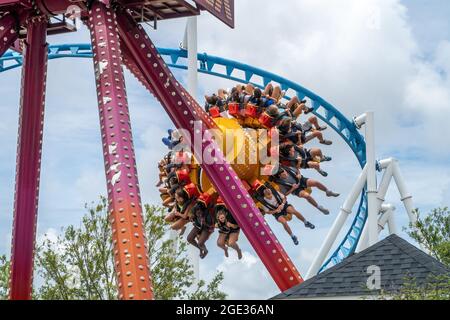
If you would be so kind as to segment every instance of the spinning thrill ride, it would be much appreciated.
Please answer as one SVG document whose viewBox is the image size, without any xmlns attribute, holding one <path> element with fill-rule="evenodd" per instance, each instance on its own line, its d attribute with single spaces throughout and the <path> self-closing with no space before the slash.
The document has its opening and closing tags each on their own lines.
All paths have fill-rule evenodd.
<svg viewBox="0 0 450 320">
<path fill-rule="evenodd" d="M 270 228 L 250 195 L 252 183 L 262 178 L 251 173 L 256 169 L 229 165 L 220 145 L 216 142 L 209 129 L 231 128 L 239 130 L 239 123 L 232 119 L 213 119 L 182 86 L 168 68 L 186 69 L 187 51 L 180 49 L 157 49 L 140 24 L 176 17 L 198 15 L 202 9 L 208 9 L 208 1 L 196 1 L 196 7 L 182 1 L 70 0 L 0 0 L 0 72 L 22 66 L 22 84 L 16 176 L 10 286 L 10 299 L 31 299 L 35 236 L 37 219 L 42 141 L 43 133 L 47 60 L 61 58 L 93 58 L 94 63 L 109 205 L 110 220 L 112 224 L 115 266 L 118 282 L 120 299 L 153 299 L 151 275 L 142 224 L 142 210 L 128 106 L 122 66 L 126 67 L 161 104 L 177 128 L 186 131 L 190 137 L 187 142 L 197 159 L 207 151 L 215 161 L 201 164 L 203 192 L 221 197 L 282 292 L 301 283 L 303 279 Z M 294 93 L 298 98 L 310 100 L 314 114 L 342 137 L 354 153 L 363 168 L 366 163 L 366 144 L 354 122 L 346 118 L 335 108 L 320 97 L 299 85 L 274 74 L 240 63 L 204 54 L 198 54 L 199 72 L 253 85 L 262 88 L 270 82 L 278 83 L 284 91 Z M 367 195 L 363 189 L 355 218 L 346 235 L 336 250 L 322 266 L 321 271 L 339 262 L 355 251 L 367 219 Z M 49 46 L 46 39 L 48 34 L 76 31 L 65 18 L 68 8 L 75 5 L 79 8 L 79 15 L 90 31 L 92 45 L 71 45 Z M 229 19 L 233 9 L 233 1 L 225 1 L 222 20 L 233 26 Z M 194 143 L 194 137 L 199 134 L 203 137 L 201 143 Z"/>
</svg>

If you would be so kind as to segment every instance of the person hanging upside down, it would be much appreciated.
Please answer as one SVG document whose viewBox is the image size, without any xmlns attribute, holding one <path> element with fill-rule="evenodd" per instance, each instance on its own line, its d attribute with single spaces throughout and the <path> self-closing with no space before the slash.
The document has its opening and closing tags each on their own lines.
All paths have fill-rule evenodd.
<svg viewBox="0 0 450 320">
<path fill-rule="evenodd" d="M 158 164 L 159 175 L 159 179 L 156 185 L 156 187 L 161 187 L 164 183 L 164 182 L 167 178 L 167 173 L 164 168 L 167 164 L 167 163 L 163 158 Z"/>
<path fill-rule="evenodd" d="M 262 93 L 261 89 L 257 88 L 254 89 L 253 94 L 250 99 L 249 102 L 257 106 L 258 108 L 258 115 L 259 115 L 267 109 L 270 105 L 267 98 L 263 97 L 263 93 Z"/>
<path fill-rule="evenodd" d="M 280 191 L 286 196 L 293 195 L 306 200 L 312 205 L 324 214 L 329 215 L 330 214 L 329 210 L 320 205 L 316 201 L 307 190 L 311 188 L 316 188 L 326 193 L 327 197 L 339 197 L 339 194 L 334 192 L 330 190 L 325 186 L 321 183 L 313 179 L 307 178 L 301 175 L 300 171 L 296 168 L 281 166 L 279 172 L 273 177 L 273 181 L 280 186 Z"/>
<path fill-rule="evenodd" d="M 200 250 L 200 258 L 204 259 L 208 253 L 207 247 L 205 245 L 214 231 L 214 219 L 209 209 L 208 200 L 204 199 L 197 201 L 196 205 L 192 208 L 191 213 L 191 217 L 194 227 L 191 231 L 187 238 L 188 243 L 189 243 Z"/>
<path fill-rule="evenodd" d="M 296 96 L 292 98 L 291 99 L 286 106 L 289 111 L 294 119 L 294 120 L 298 118 L 301 114 L 308 114 L 315 110 L 306 106 L 306 100 L 299 101 L 301 100 Z"/>
<path fill-rule="evenodd" d="M 263 210 L 266 214 L 273 215 L 276 220 L 281 224 L 282 224 L 287 233 L 290 235 L 295 245 L 299 244 L 298 238 L 293 233 L 288 223 L 288 219 L 289 221 L 293 215 L 303 222 L 306 228 L 314 229 L 315 227 L 312 223 L 308 222 L 294 207 L 287 202 L 287 198 L 274 189 L 266 186 L 263 190 L 263 196 L 256 199 L 263 205 Z"/>
<path fill-rule="evenodd" d="M 282 103 L 281 101 L 285 95 L 285 93 L 280 86 L 274 86 L 271 84 L 267 84 L 265 91 L 265 95 L 270 99 L 280 108 L 286 110 L 287 114 L 293 118 L 295 121 L 302 113 L 307 114 L 315 110 L 306 106 L 306 100 L 301 100 L 296 96 L 291 98 L 287 104 Z M 320 127 L 317 122 L 317 117 L 311 117 L 310 120 L 318 125 L 315 127 L 319 130 Z"/>
<path fill-rule="evenodd" d="M 228 247 L 233 248 L 237 252 L 239 261 L 242 257 L 242 252 L 240 248 L 237 243 L 239 238 L 240 228 L 232 215 L 220 199 L 217 202 L 215 210 L 216 212 L 216 226 L 219 230 L 219 236 L 217 242 L 217 246 L 224 250 L 225 256 L 229 258 Z"/>
<path fill-rule="evenodd" d="M 320 127 L 317 121 L 312 123 L 311 122 L 307 122 L 303 125 L 293 122 L 290 117 L 285 117 L 279 122 L 278 129 L 283 140 L 288 140 L 297 145 L 303 145 L 313 140 L 314 139 L 318 139 L 321 144 L 326 145 L 331 145 L 333 141 L 325 140 L 322 131 L 326 129 L 326 127 Z"/>
<path fill-rule="evenodd" d="M 309 150 L 290 144 L 286 144 L 280 147 L 280 159 L 282 160 L 282 164 L 289 167 L 295 167 L 305 169 L 314 169 L 320 174 L 325 177 L 327 177 L 328 173 L 321 169 L 320 163 L 316 161 L 316 158 L 322 162 L 327 161 L 331 161 L 331 157 L 325 157 L 320 149 L 314 148 Z"/>
<path fill-rule="evenodd" d="M 181 231 L 181 234 L 183 234 L 190 219 L 190 213 L 192 208 L 195 204 L 194 197 L 190 196 L 186 189 L 187 188 L 178 188 L 175 193 L 175 206 L 173 210 L 164 218 L 167 223 L 171 223 L 171 230 Z"/>
<path fill-rule="evenodd" d="M 178 130 L 170 130 L 172 129 L 168 130 L 168 137 L 162 139 L 162 142 L 171 150 L 172 150 L 183 142 L 183 138 L 179 132 Z"/>
<path fill-rule="evenodd" d="M 176 191 L 181 187 L 177 183 L 177 179 L 173 178 L 171 179 L 166 180 L 166 185 L 164 188 L 160 188 L 159 190 L 163 199 L 163 206 L 169 208 L 173 208 L 175 204 L 175 195 Z"/>
</svg>

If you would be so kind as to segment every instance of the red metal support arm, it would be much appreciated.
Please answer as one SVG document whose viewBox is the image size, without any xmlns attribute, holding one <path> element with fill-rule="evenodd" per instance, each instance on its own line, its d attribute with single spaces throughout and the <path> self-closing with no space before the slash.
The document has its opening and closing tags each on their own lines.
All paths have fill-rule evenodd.
<svg viewBox="0 0 450 320">
<path fill-rule="evenodd" d="M 122 63 L 149 92 L 149 93 L 153 94 L 153 89 L 151 85 L 152 84 L 147 83 L 142 73 L 139 68 L 136 64 L 133 58 L 130 53 L 129 53 L 127 48 L 121 45 Z"/>
<path fill-rule="evenodd" d="M 140 190 L 138 179 L 129 112 L 124 77 L 121 62 L 121 53 L 115 13 L 112 9 L 106 7 L 103 3 L 95 2 L 89 12 L 89 19 L 87 23 L 91 32 L 100 119 L 109 204 L 110 219 L 113 231 L 114 258 L 119 290 L 119 299 L 149 300 L 153 298 L 153 290 L 151 281 L 146 239 L 144 231 Z"/>
<path fill-rule="evenodd" d="M 155 95 L 153 85 L 151 82 L 148 82 L 136 61 L 133 56 L 129 51 L 129 50 L 126 46 L 122 44 L 121 47 L 122 55 L 123 59 L 123 63 L 127 68 L 144 87 L 157 99 L 159 98 Z M 203 108 L 201 108 L 196 105 L 195 110 L 199 116 L 203 119 L 209 119 L 208 115 Z M 210 129 L 219 129 L 216 123 L 211 121 L 206 121 L 208 122 L 203 124 Z"/>
<path fill-rule="evenodd" d="M 12 46 L 17 38 L 17 29 L 16 31 L 17 22 L 15 18 L 10 14 L 7 14 L 1 18 L 0 19 L 0 56 L 1 56 L 7 51 L 10 46 Z"/>
<path fill-rule="evenodd" d="M 157 51 L 154 45 L 141 26 L 135 23 L 127 12 L 121 11 L 117 15 L 119 31 L 122 43 L 128 50 L 145 79 L 152 87 L 155 94 L 178 129 L 187 129 L 191 136 L 191 145 L 198 159 L 201 159 L 204 151 L 210 150 L 215 162 L 210 165 L 201 165 L 233 214 L 250 242 L 280 289 L 284 291 L 302 282 L 302 278 L 285 251 L 267 224 L 264 218 L 233 169 L 226 163 L 225 158 L 207 130 L 213 123 L 212 119 L 206 114 L 198 104 L 186 91 L 174 77 Z M 194 129 L 197 121 L 203 123 L 202 129 Z M 194 136 L 202 136 L 204 139 L 194 143 Z"/>
<path fill-rule="evenodd" d="M 25 45 L 24 62 L 22 73 L 22 85 L 17 156 L 16 181 L 12 246 L 10 286 L 10 299 L 19 300 L 31 299 L 33 276 L 33 262 L 35 245 L 38 205 L 40 173 L 43 132 L 48 47 L 46 41 L 46 33 L 47 19 L 43 17 L 35 17 L 28 20 L 28 33 Z"/>
</svg>

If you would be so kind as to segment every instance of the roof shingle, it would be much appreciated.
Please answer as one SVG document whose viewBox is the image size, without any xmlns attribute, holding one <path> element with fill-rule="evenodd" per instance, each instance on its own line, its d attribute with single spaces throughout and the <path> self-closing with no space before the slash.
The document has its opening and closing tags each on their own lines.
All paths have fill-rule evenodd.
<svg viewBox="0 0 450 320">
<path fill-rule="evenodd" d="M 329 297 L 362 296 L 372 295 L 377 292 L 370 292 L 366 285 L 369 275 L 367 272 L 368 266 L 379 266 L 381 270 L 381 288 L 389 293 L 400 289 L 404 284 L 407 278 L 414 278 L 418 285 L 424 284 L 430 275 L 450 274 L 450 270 L 444 265 L 432 257 L 428 255 L 405 240 L 395 235 L 391 235 L 373 246 L 360 253 L 353 255 L 346 259 L 341 263 L 308 280 L 301 284 L 271 299 L 295 299 Z"/>
</svg>

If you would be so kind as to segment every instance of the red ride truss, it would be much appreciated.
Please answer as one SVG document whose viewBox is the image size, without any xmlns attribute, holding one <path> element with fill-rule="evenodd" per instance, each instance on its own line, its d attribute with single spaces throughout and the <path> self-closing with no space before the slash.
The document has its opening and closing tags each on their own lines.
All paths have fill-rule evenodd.
<svg viewBox="0 0 450 320">
<path fill-rule="evenodd" d="M 90 31 L 93 49 L 95 74 L 108 195 L 110 220 L 112 224 L 115 266 L 119 287 L 119 299 L 154 299 L 146 241 L 144 232 L 141 199 L 126 91 L 122 66 L 125 65 L 160 102 L 178 129 L 186 129 L 191 135 L 190 145 L 199 160 L 206 151 L 214 157 L 214 163 L 202 167 L 232 213 L 258 255 L 281 290 L 286 290 L 302 282 L 302 278 L 231 166 L 226 163 L 225 158 L 207 129 L 217 128 L 215 123 L 174 77 L 144 30 L 137 22 L 140 13 L 134 7 L 145 3 L 145 21 L 149 20 L 149 12 L 158 12 L 157 20 L 179 16 L 197 15 L 200 11 L 184 1 L 170 1 L 172 13 L 165 16 L 159 5 L 163 0 L 139 1 L 113 0 L 76 1 L 70 0 L 32 0 L 8 1 L 0 0 L 0 56 L 14 44 L 20 34 L 26 33 L 22 82 L 22 91 L 17 160 L 10 293 L 11 299 L 31 299 L 33 257 L 37 219 L 39 183 L 44 117 L 45 86 L 48 48 L 46 42 L 48 19 L 54 15 L 63 14 L 68 7 L 75 4 L 80 6 L 82 16 Z M 204 138 L 194 143 L 195 136 Z M 181 13 L 180 6 L 186 9 Z M 202 124 L 201 129 L 197 127 L 198 123 Z"/>
<path fill-rule="evenodd" d="M 22 75 L 22 83 L 21 102 L 19 122 L 19 134 L 17 154 L 16 185 L 14 208 L 14 221 L 12 245 L 10 298 L 15 300 L 20 299 L 31 299 L 33 260 L 37 219 L 43 130 L 48 47 L 46 41 L 47 29 L 47 19 L 39 17 L 28 20 L 28 35 L 25 43 L 24 60 Z"/>
<path fill-rule="evenodd" d="M 119 37 L 117 31 L 116 15 L 113 10 L 100 3 L 94 3 L 89 13 L 89 20 L 88 25 L 91 32 L 100 119 L 108 193 L 110 216 L 113 232 L 113 238 L 115 265 L 118 281 L 120 299 L 153 299 L 152 291 L 146 238 L 144 232 L 141 201 L 128 105 L 121 59 Z"/>
<path fill-rule="evenodd" d="M 12 46 L 17 38 L 17 32 L 16 28 L 17 22 L 15 18 L 10 14 L 7 14 L 1 18 L 0 19 L 0 56 L 1 56 L 8 50 L 10 46 Z"/>
<path fill-rule="evenodd" d="M 153 88 L 153 92 L 173 121 L 178 129 L 188 130 L 192 139 L 190 143 L 199 160 L 208 149 L 212 150 L 211 154 L 217 161 L 211 165 L 201 165 L 231 211 L 257 253 L 281 290 L 284 291 L 303 281 L 299 273 L 283 248 L 269 227 L 239 178 L 233 170 L 230 165 L 226 164 L 225 158 L 207 130 L 214 122 L 177 81 L 159 54 L 148 36 L 140 25 L 136 24 L 126 12 L 119 12 L 118 17 L 118 22 L 122 45 L 126 46 L 140 70 L 147 83 Z M 196 135 L 204 137 L 203 144 L 195 144 L 193 140 Z M 199 132 L 194 132 L 194 126 L 197 121 L 204 124 Z"/>
</svg>

